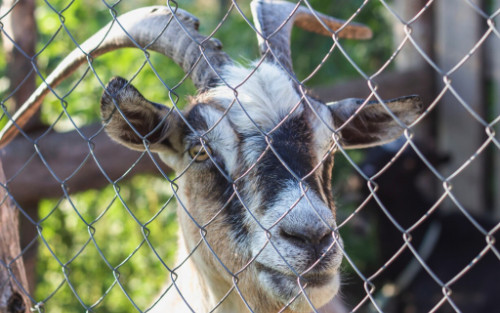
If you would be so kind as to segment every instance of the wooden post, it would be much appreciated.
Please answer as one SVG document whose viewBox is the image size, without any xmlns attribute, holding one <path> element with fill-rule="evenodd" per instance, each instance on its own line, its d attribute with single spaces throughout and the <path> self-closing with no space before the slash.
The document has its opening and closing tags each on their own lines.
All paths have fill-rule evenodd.
<svg viewBox="0 0 500 313">
<path fill-rule="evenodd" d="M 488 76 L 491 80 L 493 94 L 489 95 L 494 98 L 490 100 L 490 105 L 493 105 L 492 110 L 493 119 L 500 116 L 500 58 L 499 54 L 500 48 L 500 38 L 494 34 L 491 34 L 487 44 L 487 58 L 488 66 L 485 68 L 490 71 Z M 496 220 L 500 219 L 500 148 L 493 146 L 493 169 L 492 173 L 493 177 L 492 181 L 493 185 L 491 189 L 493 192 L 493 207 Z M 497 140 L 500 140 L 500 122 L 498 122 L 495 127 Z M 493 3 L 493 11 L 500 9 L 500 0 L 495 0 Z M 497 26 L 497 30 L 500 22 L 500 18 L 498 15 L 495 19 Z"/>
<path fill-rule="evenodd" d="M 427 0 L 415 0 L 411 1 L 403 0 L 395 0 L 393 6 L 398 15 L 406 22 L 412 20 L 419 12 L 423 12 L 410 26 L 412 30 L 411 36 L 426 55 L 432 56 L 433 35 L 432 24 L 432 6 L 426 7 Z M 409 39 L 395 60 L 396 67 L 398 71 L 404 71 L 430 67 L 411 42 L 410 43 Z M 394 48 L 397 48 L 406 37 L 404 25 L 398 21 L 393 22 L 394 44 Z"/>
<path fill-rule="evenodd" d="M 445 74 L 463 59 L 480 39 L 482 18 L 466 1 L 444 0 L 435 3 L 436 51 L 437 64 Z M 447 177 L 451 175 L 472 157 L 485 139 L 485 131 L 483 126 L 471 116 L 463 106 L 449 90 L 437 105 L 438 115 L 438 141 L 439 147 L 450 154 L 452 159 L 441 172 Z M 481 153 L 464 169 L 450 181 L 452 192 L 462 206 L 470 212 L 479 213 L 485 212 L 485 198 L 484 193 L 485 187 L 484 164 L 485 154 Z M 481 54 L 477 51 L 470 58 L 455 71 L 449 75 L 448 79 L 453 87 L 471 109 L 484 118 Z M 439 74 L 437 78 L 438 86 L 438 91 L 442 90 L 444 78 Z M 456 211 L 456 206 L 447 200 L 442 206 Z"/>
<path fill-rule="evenodd" d="M 28 289 L 27 280 L 20 247 L 20 241 L 18 227 L 18 211 L 12 204 L 9 196 L 4 187 L 5 181 L 5 177 L 0 159 L 0 182 L 3 186 L 0 186 L 0 313 L 26 313 L 30 312 L 30 300 L 27 295 Z"/>
<path fill-rule="evenodd" d="M 414 45 L 409 38 L 394 61 L 397 72 L 418 72 L 423 73 L 423 76 L 410 78 L 408 81 L 411 85 L 411 89 L 409 89 L 407 94 L 417 94 L 421 96 L 425 104 L 429 105 L 435 97 L 434 90 L 433 68 L 426 61 L 422 53 L 433 59 L 433 45 L 434 41 L 433 28 L 433 6 L 427 6 L 428 0 L 394 0 L 393 7 L 395 11 L 404 22 L 409 24 L 408 26 L 411 30 L 411 37 L 415 43 Z M 427 142 L 429 146 L 436 146 L 433 135 L 434 125 L 434 118 L 426 118 L 414 129 L 415 139 L 423 142 Z M 394 19 L 392 26 L 394 40 L 393 45 L 394 50 L 401 45 L 407 36 L 405 30 L 405 24 Z M 421 86 L 425 86 L 426 93 L 421 92 Z M 436 197 L 436 194 L 430 194 L 429 197 Z M 402 91 L 399 96 L 404 95 Z"/>
</svg>

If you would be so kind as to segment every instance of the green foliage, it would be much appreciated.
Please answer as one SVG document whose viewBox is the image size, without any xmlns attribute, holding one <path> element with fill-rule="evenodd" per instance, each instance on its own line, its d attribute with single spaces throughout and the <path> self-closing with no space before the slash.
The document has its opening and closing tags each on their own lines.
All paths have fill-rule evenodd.
<svg viewBox="0 0 500 313">
<path fill-rule="evenodd" d="M 348 158 L 355 163 L 360 164 L 364 158 L 364 152 L 357 150 L 352 150 L 347 153 L 347 157 L 340 152 L 336 153 L 333 175 L 334 196 L 336 197 L 337 215 L 337 224 L 342 226 L 339 231 L 344 241 L 345 245 L 344 249 L 350 259 L 354 260 L 357 269 L 364 273 L 368 270 L 371 270 L 370 265 L 379 258 L 378 249 L 378 245 L 376 233 L 377 229 L 372 226 L 361 232 L 357 231 L 355 225 L 366 222 L 357 214 L 353 216 L 352 214 L 364 200 L 352 195 L 359 193 L 359 186 L 351 186 L 348 182 L 354 178 L 355 172 Z M 343 271 L 345 276 L 352 277 L 357 276 L 353 267 L 348 264 L 346 257 L 343 262 Z M 344 224 L 345 220 L 348 223 Z"/>
<path fill-rule="evenodd" d="M 135 86 L 154 101 L 172 106 L 168 90 L 178 84 L 184 76 L 183 71 L 170 60 L 163 56 L 153 52 L 147 55 L 137 49 L 123 49 L 107 54 L 93 60 L 92 66 L 83 66 L 54 90 L 56 94 L 52 94 L 47 97 L 42 108 L 42 118 L 45 123 L 51 125 L 62 115 L 55 125 L 55 129 L 62 131 L 73 129 L 75 125 L 79 127 L 99 120 L 99 101 L 106 83 L 114 76 L 120 76 L 133 81 Z M 40 39 L 36 49 L 41 52 L 37 58 L 37 63 L 43 77 L 47 76 L 61 61 L 70 51 L 76 48 L 95 32 L 112 20 L 111 11 L 99 0 L 88 1 L 85 5 L 81 3 L 58 0 L 50 2 L 51 7 L 41 2 L 36 13 L 39 25 Z M 186 94 L 194 94 L 194 87 L 191 82 L 187 81 L 173 91 L 171 97 L 174 102 L 181 107 L 185 104 Z M 117 15 L 138 7 L 157 4 L 155 1 L 119 2 L 114 8 Z M 157 78 L 154 68 L 165 85 Z M 40 77 L 38 84 L 43 83 Z M 83 22 L 86 28 L 81 28 Z M 84 79 L 80 80 L 83 75 Z"/>
<path fill-rule="evenodd" d="M 6 77 L 7 71 L 6 55 L 3 49 L 0 49 L 0 106 L 1 104 L 0 113 L 0 129 L 6 124 L 8 119 L 4 112 L 8 107 L 8 100 L 6 100 L 9 93 L 9 89 L 10 85 L 9 79 Z M 4 36 L 0 36 L 0 44 L 3 44 L 2 40 Z"/>
<path fill-rule="evenodd" d="M 119 197 L 112 185 L 98 191 L 92 190 L 60 200 L 44 200 L 39 204 L 40 226 L 40 257 L 37 265 L 39 280 L 35 297 L 39 301 L 43 301 L 48 312 L 76 312 L 83 311 L 83 307 L 79 300 L 87 307 L 96 305 L 95 312 L 129 312 L 134 309 L 120 287 L 119 282 L 130 297 L 141 310 L 145 310 L 151 303 L 153 295 L 158 294 L 170 271 L 158 260 L 158 256 L 169 266 L 173 265 L 176 243 L 176 233 L 177 227 L 170 184 L 164 179 L 148 176 L 136 176 L 130 182 L 117 186 Z"/>
<path fill-rule="evenodd" d="M 121 288 L 123 288 L 140 310 L 145 310 L 170 274 L 144 239 L 148 239 L 166 265 L 172 265 L 176 245 L 174 203 L 164 206 L 171 198 L 171 185 L 163 177 L 139 176 L 128 182 L 121 182 L 118 195 L 111 185 L 99 191 L 92 190 L 72 195 L 67 199 L 43 200 L 39 208 L 41 241 L 38 268 L 39 279 L 34 299 L 44 302 L 48 312 L 83 312 L 85 307 L 94 312 L 137 312 Z M 182 70 L 164 56 L 154 53 L 147 55 L 136 49 L 126 49 L 107 54 L 94 60 L 91 67 L 84 66 L 54 90 L 56 94 L 47 97 L 42 108 L 42 121 L 60 131 L 70 130 L 100 120 L 98 106 L 104 85 L 113 75 L 133 80 L 134 85 L 148 98 L 156 102 L 184 107 L 187 96 L 196 93 L 193 84 L 187 80 L 169 94 L 168 88 L 176 86 L 184 77 Z M 150 0 L 107 2 L 111 10 L 101 1 L 37 0 L 36 15 L 38 25 L 37 62 L 42 77 L 46 77 L 70 51 L 111 20 L 113 10 L 119 14 L 141 6 L 165 4 Z M 179 6 L 197 16 L 201 20 L 200 31 L 204 34 L 215 32 L 214 37 L 220 39 L 226 52 L 237 61 L 245 64 L 258 57 L 257 41 L 250 25 L 241 17 L 238 9 L 234 7 L 226 20 L 220 24 L 223 13 L 228 9 L 219 5 L 231 2 L 222 0 L 190 0 L 179 2 Z M 341 40 L 342 47 L 364 72 L 373 73 L 390 56 L 391 36 L 379 2 L 370 1 L 354 20 L 370 25 L 374 32 L 374 39 L 365 42 Z M 333 40 L 295 29 L 293 34 L 292 47 L 295 71 L 300 79 L 307 77 L 333 45 Z M 360 76 L 337 48 L 307 85 L 327 85 L 339 80 Z M 356 262 L 373 257 L 373 245 L 369 238 L 360 238 L 347 226 L 342 229 L 347 251 Z M 356 12 L 362 1 L 330 1 L 310 0 L 312 6 L 322 12 L 346 19 Z M 352 167 L 340 156 L 335 167 L 334 181 L 338 186 L 351 175 Z M 0 98 L 5 99 L 7 92 L 5 77 L 5 59 L 0 51 Z M 358 205 L 344 201 L 339 197 L 342 216 L 346 216 Z M 238 1 L 239 8 L 250 21 L 249 0 Z M 354 152 L 350 155 L 358 161 L 363 154 Z M 38 84 L 42 84 L 42 78 L 38 78 Z M 146 237 L 144 225 L 148 230 Z"/>
<path fill-rule="evenodd" d="M 332 1 L 315 0 L 310 2 L 311 6 L 320 12 L 346 20 L 355 15 L 354 21 L 367 25 L 373 30 L 373 38 L 365 41 L 341 39 L 339 43 L 348 56 L 346 57 L 337 46 L 321 68 L 307 83 L 312 86 L 317 85 L 330 85 L 335 82 L 349 78 L 357 78 L 361 77 L 355 68 L 350 62 L 349 58 L 364 72 L 369 75 L 379 68 L 389 58 L 392 44 L 388 21 L 384 17 L 385 9 L 380 2 L 369 1 L 360 12 L 356 13 L 362 4 L 363 0 L 347 1 L 336 0 Z M 294 27 L 291 44 L 294 68 L 299 79 L 305 79 L 322 60 L 335 43 L 333 39 L 318 35 L 309 33 Z"/>
</svg>

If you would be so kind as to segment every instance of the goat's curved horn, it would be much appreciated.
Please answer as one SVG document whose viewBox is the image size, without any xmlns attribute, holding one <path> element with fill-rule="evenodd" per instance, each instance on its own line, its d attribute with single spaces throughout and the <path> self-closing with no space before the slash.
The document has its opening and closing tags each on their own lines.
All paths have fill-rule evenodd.
<svg viewBox="0 0 500 313">
<path fill-rule="evenodd" d="M 196 17 L 185 11 L 180 9 L 175 10 L 173 15 L 170 8 L 162 6 L 152 6 L 134 10 L 122 15 L 110 23 L 70 53 L 45 80 L 45 84 L 39 86 L 26 102 L 20 107 L 0 133 L 0 149 L 13 139 L 30 118 L 38 109 L 44 97 L 63 80 L 89 59 L 96 57 L 110 51 L 126 47 L 136 47 L 156 51 L 171 58 L 189 74 L 196 87 L 202 90 L 218 82 L 218 76 L 216 72 L 221 66 L 232 62 L 228 55 L 221 50 L 221 44 L 215 40 L 210 40 L 197 32 L 199 23 Z"/>
<path fill-rule="evenodd" d="M 370 39 L 372 35 L 371 29 L 366 26 L 358 23 L 348 22 L 328 16 L 291 2 L 275 0 L 253 0 L 251 4 L 252 13 L 256 29 L 261 33 L 257 35 L 261 54 L 263 55 L 267 52 L 266 58 L 275 59 L 291 73 L 293 73 L 290 47 L 290 37 L 292 28 L 294 24 L 299 27 L 312 32 L 327 36 L 331 36 L 335 34 L 340 38 L 363 39 Z"/>
</svg>

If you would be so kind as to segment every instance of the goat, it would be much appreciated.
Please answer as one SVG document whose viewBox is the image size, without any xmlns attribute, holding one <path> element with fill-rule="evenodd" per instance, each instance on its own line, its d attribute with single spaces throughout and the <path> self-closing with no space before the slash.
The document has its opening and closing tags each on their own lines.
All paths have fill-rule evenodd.
<svg viewBox="0 0 500 313">
<path fill-rule="evenodd" d="M 176 312 L 195 311 L 242 312 L 248 310 L 259 312 L 307 312 L 327 305 L 338 293 L 340 282 L 339 268 L 343 255 L 343 246 L 335 221 L 335 206 L 331 189 L 331 175 L 335 150 L 369 147 L 388 142 L 396 138 L 417 121 L 424 108 L 419 96 L 409 96 L 387 101 L 382 100 L 374 93 L 375 99 L 348 99 L 326 104 L 308 95 L 304 86 L 293 74 L 290 49 L 290 32 L 294 23 L 305 29 L 337 38 L 346 37 L 363 39 L 371 36 L 370 30 L 363 25 L 334 19 L 298 5 L 283 1 L 252 1 L 252 7 L 262 58 L 251 68 L 240 67 L 222 50 L 219 42 L 198 33 L 198 20 L 184 10 L 158 6 L 139 9 L 125 14 L 93 36 L 65 59 L 12 119 L 20 126 L 39 105 L 44 95 L 80 64 L 105 52 L 123 47 L 136 47 L 158 51 L 171 58 L 185 70 L 199 91 L 187 109 L 170 108 L 147 100 L 124 78 L 114 78 L 107 86 L 101 100 L 101 114 L 107 132 L 112 139 L 132 149 L 157 153 L 160 159 L 180 175 L 175 179 L 179 226 L 178 266 L 171 273 L 171 282 L 149 312 Z M 7 126 L 2 140 L 6 140 L 19 128 Z"/>
</svg>

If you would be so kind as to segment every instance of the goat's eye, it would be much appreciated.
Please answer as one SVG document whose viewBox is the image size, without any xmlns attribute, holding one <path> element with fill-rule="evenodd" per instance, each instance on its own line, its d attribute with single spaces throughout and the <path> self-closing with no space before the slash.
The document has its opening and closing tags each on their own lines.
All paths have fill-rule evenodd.
<svg viewBox="0 0 500 313">
<path fill-rule="evenodd" d="M 206 160 L 209 159 L 209 154 L 211 154 L 211 150 L 206 144 L 204 148 L 204 146 L 200 144 L 197 144 L 189 148 L 188 152 L 191 158 L 195 159 L 196 162 L 201 162 Z"/>
</svg>

